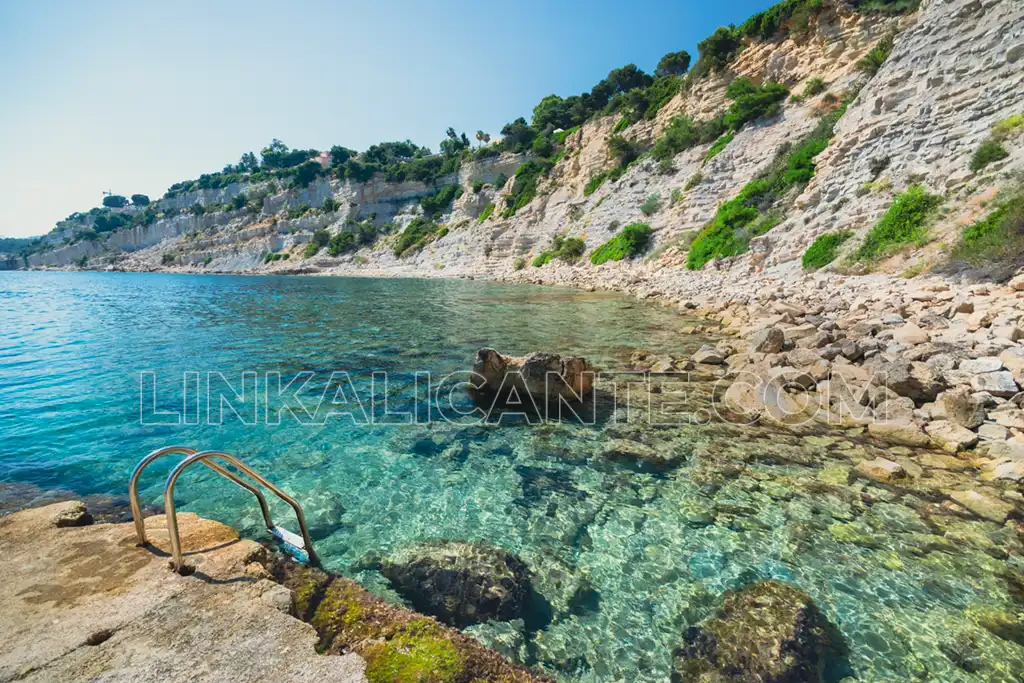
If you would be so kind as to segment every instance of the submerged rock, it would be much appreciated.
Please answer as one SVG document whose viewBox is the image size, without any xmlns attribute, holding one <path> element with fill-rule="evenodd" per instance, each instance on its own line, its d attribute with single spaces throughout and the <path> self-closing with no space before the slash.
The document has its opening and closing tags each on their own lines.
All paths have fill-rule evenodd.
<svg viewBox="0 0 1024 683">
<path fill-rule="evenodd" d="M 594 379 L 594 370 L 584 358 L 547 353 L 533 353 L 524 357 L 506 356 L 490 348 L 482 348 L 478 351 L 472 370 L 475 376 L 472 380 L 476 391 L 496 394 L 504 399 L 513 391 L 520 393 L 519 400 L 527 400 L 521 393 L 526 392 L 535 399 L 543 401 L 555 401 L 559 399 L 574 400 L 585 396 L 591 392 Z"/>
<path fill-rule="evenodd" d="M 455 541 L 434 541 L 413 546 L 363 565 L 377 567 L 391 582 L 396 591 L 409 601 L 417 610 L 436 617 L 443 622 L 460 628 L 492 620 L 507 621 L 522 617 L 532 592 L 530 571 L 526 564 L 514 555 L 498 548 Z"/>
<path fill-rule="evenodd" d="M 807 593 L 792 585 L 774 579 L 756 582 L 725 594 L 718 613 L 700 626 L 689 629 L 683 646 L 674 652 L 674 667 L 672 679 L 674 683 L 716 683 L 729 681 L 757 683 L 810 683 L 821 682 L 828 663 L 841 661 L 845 656 L 846 648 L 841 635 L 820 611 Z"/>
</svg>

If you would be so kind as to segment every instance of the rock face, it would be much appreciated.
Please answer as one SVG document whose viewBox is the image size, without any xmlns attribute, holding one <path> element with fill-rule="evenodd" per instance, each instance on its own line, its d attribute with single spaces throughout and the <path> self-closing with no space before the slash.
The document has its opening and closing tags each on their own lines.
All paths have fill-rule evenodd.
<svg viewBox="0 0 1024 683">
<path fill-rule="evenodd" d="M 818 609 L 809 595 L 793 585 L 775 580 L 766 580 L 747 585 L 741 589 L 727 592 L 716 615 L 698 627 L 690 628 L 685 637 L 685 644 L 674 653 L 673 683 L 714 683 L 732 681 L 747 683 L 813 683 L 823 681 L 823 675 L 830 660 L 840 661 L 846 652 L 841 634 Z"/>
<path fill-rule="evenodd" d="M 522 402 L 528 400 L 524 392 L 538 401 L 554 401 L 558 399 L 575 400 L 589 394 L 593 388 L 594 370 L 584 358 L 547 353 L 533 353 L 524 357 L 506 356 L 490 348 L 483 348 L 478 351 L 473 367 L 475 390 L 481 394 L 495 394 L 505 399 L 515 391 Z"/>
<path fill-rule="evenodd" d="M 436 617 L 443 622 L 460 628 L 492 620 L 507 621 L 522 617 L 532 589 L 529 570 L 525 563 L 514 555 L 498 548 L 453 541 L 438 541 L 411 547 L 379 560 L 379 568 L 401 595 L 410 601 L 417 610 Z"/>
</svg>

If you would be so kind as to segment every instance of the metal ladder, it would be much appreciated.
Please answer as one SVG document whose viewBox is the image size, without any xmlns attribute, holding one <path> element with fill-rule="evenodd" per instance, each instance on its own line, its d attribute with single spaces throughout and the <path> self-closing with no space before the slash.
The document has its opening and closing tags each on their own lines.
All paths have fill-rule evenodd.
<svg viewBox="0 0 1024 683">
<path fill-rule="evenodd" d="M 138 496 L 138 482 L 142 473 L 149 464 L 165 455 L 182 454 L 187 456 L 169 473 L 164 492 L 164 503 L 175 573 L 181 573 L 184 565 L 173 494 L 175 484 L 184 470 L 193 464 L 199 462 L 254 494 L 257 499 L 268 531 L 283 544 L 285 550 L 302 562 L 318 566 L 320 561 L 315 554 L 302 509 L 295 500 L 235 457 L 225 452 L 212 450 L 199 452 L 185 446 L 170 446 L 155 450 L 141 460 L 132 473 L 129 485 L 130 503 L 137 536 L 137 546 L 147 545 L 145 527 Z M 301 536 L 274 524 L 265 498 L 258 488 L 217 462 L 222 461 L 244 474 L 279 497 L 292 507 L 298 520 Z"/>
</svg>

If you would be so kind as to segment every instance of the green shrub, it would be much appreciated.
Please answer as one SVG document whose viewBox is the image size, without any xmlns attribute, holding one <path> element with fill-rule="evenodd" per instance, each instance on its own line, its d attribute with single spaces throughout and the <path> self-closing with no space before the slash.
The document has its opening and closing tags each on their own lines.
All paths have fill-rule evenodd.
<svg viewBox="0 0 1024 683">
<path fill-rule="evenodd" d="M 982 143 L 971 158 L 969 166 L 971 171 L 978 172 L 991 163 L 1007 158 L 1010 155 L 1001 142 L 993 138 L 989 138 Z"/>
<path fill-rule="evenodd" d="M 683 189 L 687 191 L 695 187 L 703 181 L 703 174 L 701 171 L 697 171 L 695 174 L 688 179 Z"/>
<path fill-rule="evenodd" d="M 570 128 L 566 129 L 554 134 L 554 138 L 558 145 L 564 145 L 566 138 L 574 133 L 579 130 L 581 126 L 577 125 Z"/>
<path fill-rule="evenodd" d="M 815 77 L 808 80 L 805 85 L 802 95 L 805 98 L 810 98 L 825 92 L 827 87 L 824 80 L 819 77 Z"/>
<path fill-rule="evenodd" d="M 393 246 L 393 252 L 397 257 L 401 258 L 421 249 L 441 230 L 442 226 L 424 217 L 419 216 L 409 223 L 403 231 L 397 237 Z"/>
<path fill-rule="evenodd" d="M 657 78 L 654 82 L 645 92 L 646 108 L 643 114 L 643 119 L 653 120 L 661 109 L 680 91 L 682 80 L 678 75 L 667 75 Z"/>
<path fill-rule="evenodd" d="M 331 237 L 327 246 L 329 255 L 335 257 L 358 249 L 358 238 L 355 232 L 348 230 L 342 230 L 335 234 Z"/>
<path fill-rule="evenodd" d="M 531 144 L 531 150 L 533 154 L 539 157 L 544 158 L 550 157 L 554 153 L 555 144 L 552 138 L 544 135 L 538 135 Z"/>
<path fill-rule="evenodd" d="M 526 262 L 525 258 L 521 257 L 517 257 L 514 262 L 513 267 L 515 271 L 519 271 L 525 269 Z"/>
<path fill-rule="evenodd" d="M 650 216 L 657 212 L 660 207 L 660 197 L 656 194 L 651 194 L 640 207 L 642 213 L 646 216 Z"/>
<path fill-rule="evenodd" d="M 714 257 L 729 256 L 741 253 L 746 249 L 747 239 L 741 230 L 758 217 L 759 213 L 757 209 L 746 205 L 741 197 L 726 202 L 720 206 L 715 218 L 700 232 L 691 246 L 687 256 L 687 267 L 692 270 L 699 269 Z"/>
<path fill-rule="evenodd" d="M 869 77 L 874 76 L 880 69 L 892 51 L 894 46 L 894 37 L 890 34 L 881 39 L 862 59 L 857 62 L 857 67 Z"/>
<path fill-rule="evenodd" d="M 584 196 L 588 196 L 594 193 L 603 183 L 609 176 L 610 173 L 602 171 L 590 178 L 584 189 Z"/>
<path fill-rule="evenodd" d="M 699 144 L 699 134 L 691 117 L 682 115 L 671 119 L 663 134 L 655 143 L 651 150 L 652 157 L 657 160 L 671 159 L 679 153 L 696 146 Z"/>
<path fill-rule="evenodd" d="M 610 240 L 599 247 L 592 252 L 590 259 L 593 264 L 599 265 L 608 261 L 620 261 L 626 258 L 632 258 L 642 253 L 648 246 L 652 232 L 650 226 L 644 223 L 634 223 L 625 227 Z"/>
<path fill-rule="evenodd" d="M 332 213 L 338 211 L 340 208 L 340 203 L 331 197 L 326 197 L 321 206 L 321 210 L 325 213 Z"/>
<path fill-rule="evenodd" d="M 286 211 L 286 217 L 293 220 L 297 219 L 312 211 L 311 207 L 305 202 Z"/>
<path fill-rule="evenodd" d="M 616 134 L 620 133 L 629 127 L 633 123 L 630 119 L 626 117 L 621 117 L 613 127 L 610 134 Z"/>
<path fill-rule="evenodd" d="M 673 206 L 683 199 L 684 193 L 681 188 L 673 188 L 670 195 L 670 206 Z"/>
<path fill-rule="evenodd" d="M 316 255 L 323 247 L 327 246 L 331 238 L 330 233 L 325 229 L 318 229 L 313 232 L 312 238 L 305 248 L 304 253 L 304 258 L 310 258 Z"/>
<path fill-rule="evenodd" d="M 725 95 L 733 101 L 726 113 L 724 120 L 726 127 L 732 130 L 738 130 L 746 123 L 760 118 L 773 116 L 780 111 L 780 103 L 788 96 L 789 92 L 785 85 L 778 83 L 766 83 L 761 86 L 757 86 L 749 79 L 745 77 L 740 77 L 733 80 L 729 85 Z"/>
<path fill-rule="evenodd" d="M 922 241 L 927 232 L 927 222 L 942 201 L 941 197 L 929 194 L 920 186 L 912 186 L 898 196 L 893 204 L 868 234 L 853 256 L 854 261 L 870 261 L 883 257 L 894 248 L 905 244 Z"/>
<path fill-rule="evenodd" d="M 1023 130 L 1024 130 L 1024 114 L 1017 114 L 1006 118 L 996 123 L 992 129 L 992 136 L 998 140 L 1004 140 Z"/>
<path fill-rule="evenodd" d="M 792 188 L 804 186 L 815 173 L 814 158 L 826 148 L 833 133 L 835 124 L 844 111 L 842 107 L 820 121 L 813 132 L 793 148 L 784 149 L 766 170 L 760 173 L 740 191 L 737 197 L 722 204 L 715 216 L 696 236 L 687 255 L 687 268 L 698 269 L 714 258 L 736 255 L 746 251 L 750 238 L 766 233 L 783 219 L 779 213 L 767 210 Z"/>
<path fill-rule="evenodd" d="M 131 197 L 131 201 L 133 205 L 138 206 L 146 206 L 150 204 L 150 200 L 148 196 L 143 194 L 132 194 Z"/>
<path fill-rule="evenodd" d="M 478 223 L 481 224 L 485 222 L 492 214 L 496 208 L 494 203 L 488 203 L 484 208 L 477 220 Z"/>
<path fill-rule="evenodd" d="M 643 151 L 638 142 L 624 138 L 620 135 L 610 135 L 607 141 L 608 145 L 609 156 L 617 162 L 617 169 L 622 172 L 634 161 L 638 158 Z"/>
<path fill-rule="evenodd" d="M 177 253 L 170 252 L 166 252 L 161 256 L 161 261 L 162 265 L 169 265 L 173 264 L 177 261 L 178 257 Z"/>
<path fill-rule="evenodd" d="M 500 191 L 506 184 L 509 178 L 503 173 L 499 173 L 496 177 L 492 185 L 495 189 Z"/>
<path fill-rule="evenodd" d="M 562 245 L 556 254 L 558 258 L 564 261 L 572 263 L 578 261 L 585 251 L 585 243 L 583 239 L 574 237 L 568 237 L 563 240 Z"/>
<path fill-rule="evenodd" d="M 816 270 L 829 264 L 836 259 L 839 247 L 854 235 L 850 230 L 836 233 L 830 233 L 819 236 L 807 249 L 802 258 L 803 269 Z"/>
<path fill-rule="evenodd" d="M 532 262 L 532 267 L 541 267 L 555 258 L 571 263 L 577 261 L 583 254 L 585 250 L 585 243 L 583 239 L 572 237 L 567 238 L 557 235 L 552 238 L 551 248 L 537 255 Z"/>
<path fill-rule="evenodd" d="M 951 251 L 950 260 L 954 262 L 965 262 L 985 271 L 987 276 L 999 280 L 1003 280 L 1013 275 L 1020 267 L 1024 258 L 1024 187 L 1017 186 L 1004 191 L 997 199 L 996 208 L 984 218 L 965 228 L 960 239 Z"/>
<path fill-rule="evenodd" d="M 734 139 L 735 133 L 731 131 L 722 136 L 712 144 L 705 156 L 705 161 L 709 161 L 716 156 L 727 147 L 730 142 Z"/>
<path fill-rule="evenodd" d="M 715 70 L 721 70 L 734 58 L 741 46 L 741 36 L 738 29 L 734 27 L 719 27 L 713 34 L 698 43 L 699 58 L 691 73 L 691 77 L 698 79 Z"/>
<path fill-rule="evenodd" d="M 462 194 L 461 188 L 456 184 L 450 184 L 442 187 L 432 194 L 421 198 L 419 202 L 424 211 L 424 215 L 429 218 L 433 218 L 446 211 L 450 208 L 454 200 Z"/>
<path fill-rule="evenodd" d="M 472 183 L 472 192 L 477 195 L 483 188 L 486 184 L 481 180 Z"/>
<path fill-rule="evenodd" d="M 502 213 L 502 217 L 511 217 L 519 210 L 529 204 L 536 195 L 537 187 L 540 176 L 548 169 L 544 164 L 533 161 L 529 161 L 520 166 L 515 173 L 513 185 L 510 192 L 505 198 L 506 208 Z"/>
<path fill-rule="evenodd" d="M 805 30 L 809 24 L 810 18 L 820 11 L 824 4 L 823 0 L 784 0 L 764 11 L 754 15 L 741 25 L 739 31 L 742 35 L 763 40 L 768 40 L 774 38 L 780 33 L 788 35 L 795 30 Z"/>
</svg>

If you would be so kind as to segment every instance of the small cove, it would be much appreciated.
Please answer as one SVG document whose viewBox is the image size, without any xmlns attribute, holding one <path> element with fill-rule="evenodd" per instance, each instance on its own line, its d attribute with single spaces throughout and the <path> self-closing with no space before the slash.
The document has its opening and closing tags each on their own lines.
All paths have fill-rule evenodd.
<svg viewBox="0 0 1024 683">
<path fill-rule="evenodd" d="M 510 656 L 571 681 L 668 681 L 672 654 L 686 629 L 712 614 L 721 592 L 766 577 L 793 582 L 811 594 L 849 642 L 849 671 L 862 681 L 1007 681 L 1024 670 L 1020 647 L 979 628 L 971 616 L 980 607 L 1017 610 L 1003 568 L 1017 557 L 1017 539 L 998 524 L 943 515 L 926 495 L 851 480 L 852 463 L 879 450 L 868 444 L 829 436 L 800 437 L 759 428 L 555 423 L 533 426 L 513 421 L 483 425 L 469 419 L 402 426 L 354 426 L 340 419 L 316 428 L 295 423 L 244 425 L 236 419 L 193 425 L 139 425 L 139 372 L 155 372 L 159 410 L 181 409 L 183 372 L 219 372 L 232 383 L 248 372 L 314 373 L 313 396 L 333 371 L 347 372 L 357 393 L 367 395 L 374 370 L 389 372 L 389 412 L 414 407 L 416 372 L 438 377 L 469 369 L 476 349 L 488 345 L 516 355 L 542 349 L 583 355 L 602 368 L 625 368 L 636 349 L 688 357 L 703 340 L 681 332 L 688 321 L 671 310 L 612 294 L 469 281 L 105 274 L 0 273 L 0 480 L 87 494 L 123 495 L 131 468 L 146 452 L 173 442 L 234 452 L 301 500 L 326 567 L 353 576 L 378 593 L 399 600 L 379 573 L 357 569 L 362 558 L 435 538 L 492 544 L 516 554 L 530 567 L 550 613 L 530 616 L 525 635 L 496 622 L 470 628 L 471 633 Z M 180 506 L 233 525 L 261 539 L 259 513 L 245 493 L 196 470 L 179 487 Z M 658 470 L 606 457 L 615 439 L 678 455 L 678 465 Z M 142 485 L 147 502 L 158 501 L 167 467 L 155 468 Z M 951 650 L 974 652 L 986 665 L 972 672 L 957 664 Z M 280 521 L 290 524 L 286 510 L 274 507 Z M 470 408 L 458 393 L 455 407 Z"/>
</svg>

